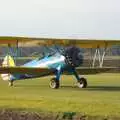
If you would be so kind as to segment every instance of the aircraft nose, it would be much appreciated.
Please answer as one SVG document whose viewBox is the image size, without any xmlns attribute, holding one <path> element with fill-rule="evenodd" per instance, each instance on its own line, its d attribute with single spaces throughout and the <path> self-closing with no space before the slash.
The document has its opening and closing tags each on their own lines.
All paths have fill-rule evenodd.
<svg viewBox="0 0 120 120">
<path fill-rule="evenodd" d="M 75 67 L 77 67 L 83 63 L 83 55 L 80 49 L 76 47 L 70 47 L 68 48 L 67 48 L 65 52 L 66 62 L 68 65 Z"/>
</svg>

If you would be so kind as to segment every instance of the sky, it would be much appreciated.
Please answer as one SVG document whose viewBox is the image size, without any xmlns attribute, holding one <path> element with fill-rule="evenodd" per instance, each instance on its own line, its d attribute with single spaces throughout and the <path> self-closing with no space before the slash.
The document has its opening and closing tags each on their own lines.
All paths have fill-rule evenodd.
<svg viewBox="0 0 120 120">
<path fill-rule="evenodd" d="M 73 38 L 84 38 L 93 39 L 91 38 L 98 39 L 120 39 L 120 1 L 118 0 L 0 0 L 0 36 L 15 36 L 36 37 L 40 37 Z"/>
</svg>

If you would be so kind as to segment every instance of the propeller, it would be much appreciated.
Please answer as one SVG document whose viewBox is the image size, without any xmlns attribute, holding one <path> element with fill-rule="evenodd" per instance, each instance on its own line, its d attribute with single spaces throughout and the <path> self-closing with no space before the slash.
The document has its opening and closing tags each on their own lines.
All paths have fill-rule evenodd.
<svg viewBox="0 0 120 120">
<path fill-rule="evenodd" d="M 65 54 L 64 55 L 66 59 L 65 60 L 66 64 L 67 64 L 73 67 L 77 67 L 81 65 L 83 62 L 83 55 L 81 50 L 79 49 L 81 48 L 73 47 L 68 47 L 67 49 L 66 47 Z"/>
</svg>

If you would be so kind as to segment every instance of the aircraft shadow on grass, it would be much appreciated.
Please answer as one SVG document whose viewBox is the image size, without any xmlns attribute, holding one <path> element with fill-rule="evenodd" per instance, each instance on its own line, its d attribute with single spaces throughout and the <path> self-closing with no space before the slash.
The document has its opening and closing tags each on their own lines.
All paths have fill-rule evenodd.
<svg viewBox="0 0 120 120">
<path fill-rule="evenodd" d="M 120 89 L 120 86 L 88 86 L 87 88 L 81 89 L 76 86 L 72 86 L 68 85 L 70 86 L 62 85 L 60 90 L 64 89 L 65 91 L 65 89 L 67 90 L 71 90 L 75 91 L 73 90 L 82 91 L 109 91 L 107 92 L 112 91 L 118 91 L 119 93 Z M 15 87 L 28 88 L 46 88 L 46 89 L 50 87 L 44 84 L 40 85 L 42 84 L 38 85 L 34 84 L 35 85 L 22 85 L 24 84 L 20 85 L 22 84 L 19 84 L 15 85 Z"/>
<path fill-rule="evenodd" d="M 33 85 L 35 84 L 29 85 L 22 85 L 24 84 L 20 85 L 22 84 L 18 84 L 13 86 L 15 87 L 18 88 L 16 87 L 23 88 L 34 88 L 32 89 L 37 88 L 44 88 L 42 87 L 47 88 L 47 85 L 43 84 L 44 85 Z"/>
<path fill-rule="evenodd" d="M 120 86 L 90 86 L 89 85 L 88 90 L 95 91 L 120 91 Z"/>
<path fill-rule="evenodd" d="M 120 86 L 88 86 L 87 88 L 81 89 L 75 86 L 72 87 L 70 86 L 61 86 L 63 89 L 72 89 L 72 90 L 75 89 L 75 90 L 80 90 L 80 91 L 82 90 L 82 91 L 108 91 L 109 92 L 109 91 L 118 91 L 119 92 L 120 91 Z M 73 88 L 73 89 L 72 88 Z"/>
</svg>

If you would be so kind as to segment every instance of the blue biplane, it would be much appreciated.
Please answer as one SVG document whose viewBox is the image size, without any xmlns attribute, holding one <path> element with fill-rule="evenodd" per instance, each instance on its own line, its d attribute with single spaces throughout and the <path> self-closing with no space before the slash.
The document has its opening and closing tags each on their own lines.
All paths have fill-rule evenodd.
<svg viewBox="0 0 120 120">
<path fill-rule="evenodd" d="M 119 40 L 96 40 L 76 39 L 68 39 L 42 38 L 36 38 L 16 37 L 0 37 L 0 44 L 3 45 L 8 45 L 8 47 L 11 46 L 15 45 L 18 47 L 16 47 L 18 50 L 19 46 L 22 46 L 47 45 L 47 46 L 55 44 L 56 45 L 61 46 L 65 46 L 64 49 L 57 50 L 57 51 L 52 54 L 47 55 L 42 58 L 38 58 L 24 64 L 25 65 L 20 66 L 16 66 L 14 60 L 12 56 L 8 55 L 5 57 L 2 63 L 2 67 L 0 67 L 0 71 L 2 79 L 4 80 L 8 80 L 9 82 L 9 86 L 13 86 L 13 82 L 17 80 L 30 78 L 39 77 L 45 75 L 53 74 L 56 76 L 50 80 L 50 87 L 53 88 L 59 88 L 60 84 L 60 78 L 61 74 L 65 71 L 67 71 L 71 73 L 76 77 L 77 81 L 77 86 L 80 88 L 86 88 L 87 86 L 87 80 L 83 77 L 79 76 L 76 70 L 76 67 L 81 66 L 83 62 L 83 57 L 84 57 L 79 47 L 82 48 L 96 48 L 96 52 L 97 51 L 101 48 L 101 47 L 106 49 L 108 47 L 115 44 L 119 44 L 120 42 Z M 104 51 L 102 56 L 101 57 L 100 67 L 102 67 L 103 62 L 105 54 L 105 51 Z M 95 54 L 95 56 L 93 59 L 93 67 L 96 58 L 97 52 Z M 93 68 L 89 68 L 90 71 Z"/>
</svg>

